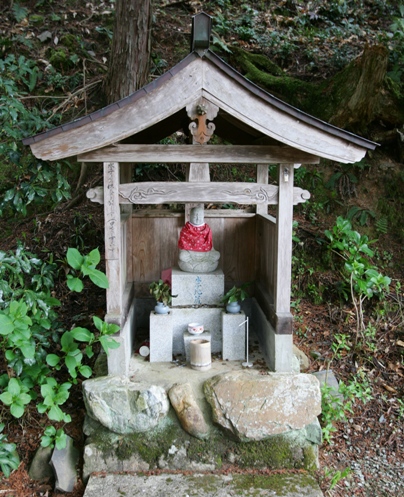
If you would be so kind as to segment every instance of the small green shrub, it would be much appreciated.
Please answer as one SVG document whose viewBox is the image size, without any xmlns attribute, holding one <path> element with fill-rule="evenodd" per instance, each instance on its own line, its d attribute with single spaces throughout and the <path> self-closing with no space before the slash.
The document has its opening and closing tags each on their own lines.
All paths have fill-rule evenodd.
<svg viewBox="0 0 404 497">
<path fill-rule="evenodd" d="M 4 427 L 4 423 L 0 423 L 0 468 L 6 478 L 8 478 L 11 472 L 12 471 L 17 469 L 20 463 L 19 457 L 16 450 L 16 444 L 12 443 L 8 443 L 6 434 L 2 434 Z"/>
<path fill-rule="evenodd" d="M 92 369 L 84 361 L 93 357 L 95 344 L 99 343 L 106 353 L 120 344 L 111 337 L 120 329 L 117 325 L 106 323 L 96 316 L 92 317 L 97 334 L 85 328 L 77 327 L 71 330 L 60 333 L 54 308 L 61 303 L 51 295 L 55 275 L 58 268 L 52 261 L 44 262 L 20 246 L 15 254 L 0 252 L 0 346 L 12 375 L 3 374 L 0 378 L 0 400 L 15 418 L 21 418 L 24 414 L 27 406 L 34 402 L 39 413 L 46 414 L 50 421 L 68 423 L 72 420 L 61 408 L 69 398 L 71 386 L 76 383 L 79 375 L 88 379 L 92 374 Z M 67 261 L 73 270 L 82 277 L 88 276 L 98 287 L 105 288 L 109 285 L 104 273 L 95 268 L 101 259 L 97 249 L 84 256 L 76 249 L 69 249 Z M 66 439 L 62 433 L 49 428 L 44 436 L 44 444 L 56 443 L 59 447 Z M 72 292 L 77 288 L 81 289 L 83 284 L 79 277 L 75 276 L 67 281 Z M 67 381 L 58 383 L 56 372 L 63 368 L 67 375 Z"/>
</svg>

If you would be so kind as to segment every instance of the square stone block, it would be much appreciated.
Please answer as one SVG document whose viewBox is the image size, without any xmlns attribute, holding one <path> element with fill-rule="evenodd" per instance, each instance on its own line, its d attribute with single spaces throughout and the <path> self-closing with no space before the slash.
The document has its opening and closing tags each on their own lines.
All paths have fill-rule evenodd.
<svg viewBox="0 0 404 497">
<path fill-rule="evenodd" d="M 225 360 L 245 360 L 246 356 L 246 325 L 241 324 L 246 320 L 245 314 L 242 310 L 239 314 L 230 314 L 222 311 L 222 358 Z"/>
<path fill-rule="evenodd" d="M 209 305 L 220 305 L 222 299 L 224 294 L 224 275 L 222 270 L 218 269 L 210 273 L 190 273 L 184 272 L 177 268 L 172 268 L 172 295 L 179 295 L 172 299 L 172 307 L 180 306 Z"/>
<path fill-rule="evenodd" d="M 173 318 L 172 313 L 164 314 L 156 314 L 153 310 L 150 314 L 150 362 L 171 362 L 173 353 Z"/>
<path fill-rule="evenodd" d="M 211 335 L 210 331 L 206 330 L 203 333 L 199 334 L 192 334 L 187 331 L 185 331 L 183 335 L 185 352 L 186 360 L 188 364 L 190 361 L 190 344 L 192 340 L 197 339 L 207 340 L 207 341 L 211 342 Z"/>
<path fill-rule="evenodd" d="M 202 308 L 171 308 L 173 335 L 173 354 L 180 354 L 185 355 L 184 340 L 184 332 L 187 331 L 189 323 L 196 322 L 202 324 L 206 330 L 209 330 L 211 334 L 211 349 L 212 353 L 216 353 L 221 352 L 222 348 L 221 317 L 222 308 Z"/>
</svg>

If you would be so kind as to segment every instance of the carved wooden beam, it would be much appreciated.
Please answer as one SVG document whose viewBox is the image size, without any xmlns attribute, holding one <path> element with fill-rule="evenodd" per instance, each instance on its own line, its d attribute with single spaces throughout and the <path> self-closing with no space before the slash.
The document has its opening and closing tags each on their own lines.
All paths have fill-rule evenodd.
<svg viewBox="0 0 404 497">
<path fill-rule="evenodd" d="M 142 182 L 138 183 L 124 184 L 119 185 L 119 203 L 124 204 L 130 203 L 137 204 L 154 204 L 195 202 L 202 203 L 231 203 L 247 205 L 266 204 L 276 205 L 278 201 L 278 187 L 274 185 L 251 183 L 222 183 L 218 182 L 204 183 L 170 182 Z M 296 186 L 293 190 L 293 205 L 304 202 L 310 198 L 310 193 Z M 94 202 L 103 203 L 103 186 L 88 190 L 87 197 Z"/>
<path fill-rule="evenodd" d="M 201 145 L 197 144 L 189 145 L 134 145 L 118 144 L 82 154 L 78 156 L 78 162 L 108 162 L 183 163 L 202 163 L 206 162 L 211 163 L 291 163 L 312 164 L 319 163 L 319 157 L 290 147 L 255 145 L 250 146 L 238 145 Z"/>
</svg>

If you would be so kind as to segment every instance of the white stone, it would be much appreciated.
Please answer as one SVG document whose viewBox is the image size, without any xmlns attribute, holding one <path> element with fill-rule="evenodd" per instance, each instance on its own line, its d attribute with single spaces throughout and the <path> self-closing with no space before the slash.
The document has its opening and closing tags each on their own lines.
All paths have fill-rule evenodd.
<svg viewBox="0 0 404 497">
<path fill-rule="evenodd" d="M 242 310 L 239 314 L 230 314 L 222 311 L 222 356 L 223 360 L 244 360 L 246 357 L 246 328 L 243 324 L 246 320 L 245 314 Z"/>
<path fill-rule="evenodd" d="M 204 383 L 204 392 L 207 400 L 212 408 L 212 415 L 214 421 L 241 441 L 256 440 L 263 440 L 273 435 L 286 433 L 292 430 L 299 430 L 313 423 L 321 412 L 321 396 L 319 383 L 314 376 L 306 374 L 281 374 L 273 373 L 266 375 L 259 375 L 249 372 L 230 372 L 213 377 Z"/>
<path fill-rule="evenodd" d="M 172 313 L 164 314 L 156 314 L 153 310 L 150 314 L 150 332 L 149 336 L 150 344 L 150 362 L 171 362 L 173 353 L 173 340 L 172 317 Z"/>
<path fill-rule="evenodd" d="M 173 295 L 178 295 L 172 301 L 172 306 L 214 305 L 219 305 L 224 293 L 224 275 L 222 270 L 218 269 L 209 273 L 186 273 L 177 268 L 172 268 L 172 275 L 171 286 Z"/>
<path fill-rule="evenodd" d="M 169 408 L 169 402 L 164 387 L 154 385 L 146 386 L 130 381 L 127 377 L 107 376 L 83 381 L 83 396 L 88 416 L 94 419 L 113 432 L 123 434 L 145 432 L 157 426 L 161 420 L 167 416 Z"/>
</svg>

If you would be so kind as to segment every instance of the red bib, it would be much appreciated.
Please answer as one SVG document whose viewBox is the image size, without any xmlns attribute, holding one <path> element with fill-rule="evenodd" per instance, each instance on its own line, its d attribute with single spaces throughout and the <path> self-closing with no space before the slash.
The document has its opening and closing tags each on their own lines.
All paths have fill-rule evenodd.
<svg viewBox="0 0 404 497">
<path fill-rule="evenodd" d="M 194 226 L 188 221 L 181 231 L 178 244 L 179 249 L 192 251 L 199 252 L 207 252 L 212 250 L 212 235 L 210 227 L 206 223 L 201 226 Z"/>
</svg>

